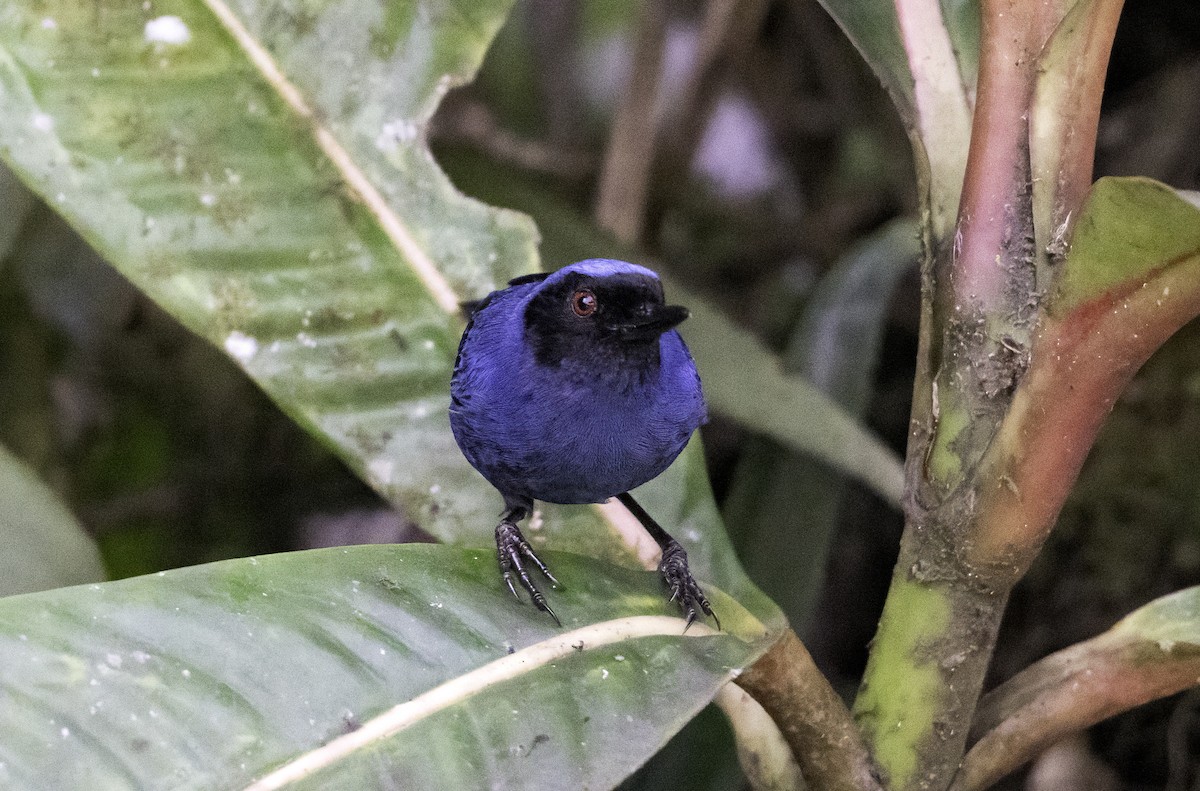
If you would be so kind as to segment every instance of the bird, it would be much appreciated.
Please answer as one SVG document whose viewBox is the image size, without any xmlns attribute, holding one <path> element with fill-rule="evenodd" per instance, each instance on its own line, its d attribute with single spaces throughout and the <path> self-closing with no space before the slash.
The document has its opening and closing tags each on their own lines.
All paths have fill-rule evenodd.
<svg viewBox="0 0 1200 791">
<path fill-rule="evenodd" d="M 455 440 L 466 459 L 501 495 L 505 506 L 494 534 L 501 575 L 510 592 L 520 600 L 513 579 L 518 581 L 536 608 L 562 624 L 531 575 L 531 566 L 557 588 L 558 581 L 523 536 L 518 524 L 533 513 L 534 501 L 567 504 L 603 503 L 614 497 L 634 515 L 663 551 L 658 568 L 671 600 L 677 602 L 687 620 L 685 630 L 703 613 L 721 625 L 689 568 L 686 550 L 641 507 L 629 492 L 661 474 L 676 458 L 708 415 L 700 378 L 691 354 L 675 328 L 690 315 L 686 307 L 666 304 L 660 277 L 647 267 L 614 259 L 593 258 L 570 264 L 554 272 L 520 276 L 480 300 L 463 304 L 468 320 L 460 341 L 451 379 L 450 423 Z"/>
</svg>

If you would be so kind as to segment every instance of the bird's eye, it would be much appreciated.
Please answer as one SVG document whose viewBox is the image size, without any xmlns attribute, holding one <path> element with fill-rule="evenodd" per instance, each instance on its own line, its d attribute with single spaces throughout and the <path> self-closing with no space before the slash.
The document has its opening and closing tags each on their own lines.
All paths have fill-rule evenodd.
<svg viewBox="0 0 1200 791">
<path fill-rule="evenodd" d="M 596 310 L 598 306 L 597 299 L 592 291 L 584 289 L 575 292 L 572 297 L 572 309 L 577 316 L 584 317 L 592 315 Z"/>
</svg>

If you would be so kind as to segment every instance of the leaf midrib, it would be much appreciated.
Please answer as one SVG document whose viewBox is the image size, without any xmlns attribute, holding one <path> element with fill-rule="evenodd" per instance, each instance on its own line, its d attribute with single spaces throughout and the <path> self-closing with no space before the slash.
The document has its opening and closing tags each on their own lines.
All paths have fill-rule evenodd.
<svg viewBox="0 0 1200 791">
<path fill-rule="evenodd" d="M 443 683 L 374 717 L 355 730 L 301 755 L 251 784 L 244 791 L 273 791 L 306 778 L 386 739 L 438 712 L 464 701 L 495 685 L 530 673 L 577 652 L 590 651 L 616 643 L 644 637 L 661 636 L 706 637 L 718 634 L 705 624 L 694 624 L 685 631 L 686 622 L 679 617 L 661 616 L 635 616 L 588 625 L 523 648 Z"/>
<path fill-rule="evenodd" d="M 317 143 L 347 184 L 377 220 L 389 239 L 411 267 L 439 306 L 451 316 L 458 311 L 460 299 L 427 254 L 420 246 L 399 216 L 390 206 L 329 128 L 322 124 L 297 87 L 288 79 L 267 49 L 260 44 L 223 0 L 202 0 L 270 85 L 296 114 L 308 124 Z"/>
</svg>

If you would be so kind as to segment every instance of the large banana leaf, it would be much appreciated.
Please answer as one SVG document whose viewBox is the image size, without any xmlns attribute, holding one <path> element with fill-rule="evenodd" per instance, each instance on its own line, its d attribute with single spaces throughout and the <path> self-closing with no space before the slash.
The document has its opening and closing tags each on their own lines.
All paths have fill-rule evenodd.
<svg viewBox="0 0 1200 791">
<path fill-rule="evenodd" d="M 510 0 L 343 1 L 306 4 L 180 0 L 143 4 L 30 0 L 0 5 L 0 157 L 128 278 L 198 334 L 223 348 L 292 416 L 328 441 L 373 486 L 426 530 L 445 540 L 489 547 L 500 499 L 460 457 L 447 427 L 448 379 L 461 324 L 456 305 L 537 266 L 534 231 L 527 219 L 465 199 L 445 179 L 424 145 L 424 126 L 445 89 L 471 76 Z M 531 608 L 504 599 L 490 551 L 373 548 L 319 553 L 222 564 L 118 583 L 13 598 L 3 603 L 3 695 L 6 771 L 39 778 L 41 751 L 78 740 L 122 787 L 153 777 L 169 787 L 229 787 L 326 742 L 337 728 L 329 701 L 351 710 L 355 722 L 494 661 L 505 638 L 518 647 L 561 633 Z M 442 714 L 356 756 L 358 768 L 335 784 L 361 788 L 405 779 L 416 754 L 449 773 L 450 756 L 469 763 L 473 779 L 450 787 L 532 782 L 505 762 L 552 753 L 548 776 L 560 777 L 588 751 L 582 784 L 604 787 L 641 762 L 728 679 L 728 668 L 751 661 L 779 625 L 778 611 L 746 579 L 729 550 L 695 443 L 673 468 L 642 492 L 646 506 L 687 546 L 699 578 L 727 591 L 711 594 L 729 634 L 681 637 L 682 622 L 672 621 L 647 649 L 639 683 L 621 691 L 602 683 L 614 671 L 589 654 L 576 671 L 559 662 L 576 698 L 546 676 L 525 673 L 502 688 L 505 710 L 486 704 L 465 714 Z M 566 589 L 550 594 L 568 629 L 629 614 L 673 612 L 651 576 L 627 570 L 653 560 L 654 548 L 617 508 L 546 508 L 533 544 L 591 557 L 551 556 Z M 89 687 L 105 685 L 115 664 L 130 677 L 107 698 L 123 715 L 95 726 Z M 374 587 L 386 609 L 361 620 L 347 601 L 354 579 Z M 587 723 L 612 718 L 620 749 L 591 734 Z M 570 705 L 579 718 L 566 730 L 554 707 Z M 689 659 L 701 644 L 714 646 L 711 662 Z M 205 694 L 191 696 L 185 681 L 205 678 Z M 446 610 L 471 623 L 425 617 Z M 490 753 L 481 746 L 502 744 L 517 752 Z"/>
<path fill-rule="evenodd" d="M 268 778 L 260 787 L 325 788 L 606 788 L 636 768 L 726 682 L 766 633 L 764 625 L 724 595 L 716 598 L 725 633 L 697 625 L 688 630 L 661 596 L 656 576 L 565 553 L 546 553 L 572 586 L 561 594 L 564 629 L 498 588 L 492 552 L 430 545 L 368 546 L 234 560 L 116 582 L 5 598 L 0 608 L 0 787 L 38 789 L 237 789 Z"/>
</svg>

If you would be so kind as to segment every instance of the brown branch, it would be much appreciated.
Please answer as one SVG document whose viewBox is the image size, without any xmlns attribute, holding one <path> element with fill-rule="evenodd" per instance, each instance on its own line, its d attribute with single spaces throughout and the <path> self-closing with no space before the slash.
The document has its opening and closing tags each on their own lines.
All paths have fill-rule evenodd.
<svg viewBox="0 0 1200 791">
<path fill-rule="evenodd" d="M 656 108 L 664 45 L 667 13 L 666 4 L 653 0 L 645 0 L 641 3 L 637 40 L 625 96 L 616 116 L 602 172 L 596 209 L 596 223 L 613 233 L 621 243 L 636 244 L 641 236 L 656 135 Z"/>
<path fill-rule="evenodd" d="M 980 738 L 966 756 L 951 791 L 981 791 L 1030 760 L 1059 740 L 1116 714 L 1200 683 L 1200 645 L 1162 640 L 1132 640 L 1127 632 L 1114 630 L 1054 654 L 1032 665 L 981 700 L 971 732 Z"/>
<path fill-rule="evenodd" d="M 813 787 L 828 791 L 881 791 L 881 786 L 860 733 L 843 701 L 832 688 L 794 632 L 789 628 L 770 650 L 736 680 L 763 708 L 779 727 L 792 750 L 805 778 Z"/>
</svg>

